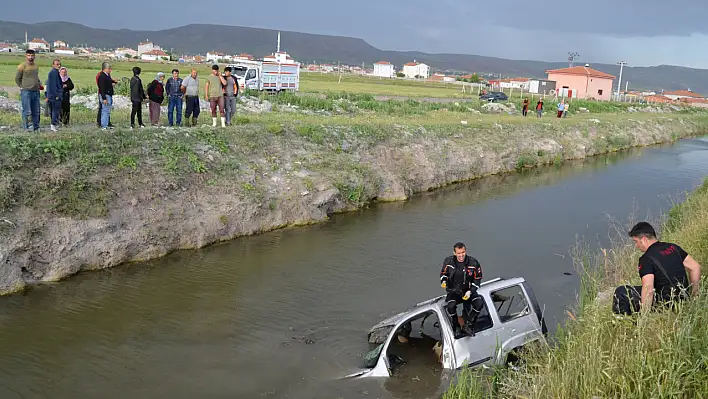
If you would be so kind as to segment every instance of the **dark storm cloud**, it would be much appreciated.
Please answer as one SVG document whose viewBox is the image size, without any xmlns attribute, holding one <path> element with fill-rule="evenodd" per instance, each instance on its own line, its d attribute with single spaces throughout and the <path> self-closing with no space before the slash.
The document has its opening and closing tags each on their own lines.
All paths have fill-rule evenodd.
<svg viewBox="0 0 708 399">
<path fill-rule="evenodd" d="M 334 2 L 330 0 L 271 1 L 266 8 L 261 1 L 216 2 L 212 4 L 190 0 L 124 0 L 102 3 L 101 19 L 96 19 L 96 0 L 69 0 L 57 7 L 57 0 L 33 0 L 32 4 L 18 0 L 5 0 L 0 19 L 24 22 L 67 20 L 98 28 L 156 30 L 196 23 L 248 26 L 314 33 L 359 37 L 377 47 L 388 50 L 414 50 L 435 53 L 466 53 L 517 59 L 564 61 L 569 50 L 581 53 L 581 62 L 615 62 L 622 58 L 636 65 L 672 64 L 708 67 L 708 56 L 692 49 L 705 49 L 707 25 L 703 20 L 708 13 L 708 1 L 606 0 L 581 1 L 535 0 L 468 1 L 456 0 L 360 0 L 353 2 Z"/>
</svg>

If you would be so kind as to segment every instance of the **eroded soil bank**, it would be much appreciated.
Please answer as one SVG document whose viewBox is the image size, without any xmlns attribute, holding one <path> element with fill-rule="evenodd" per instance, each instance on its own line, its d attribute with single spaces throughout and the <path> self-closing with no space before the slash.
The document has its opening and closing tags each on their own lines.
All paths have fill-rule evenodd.
<svg viewBox="0 0 708 399">
<path fill-rule="evenodd" d="M 673 115 L 626 119 L 615 118 L 583 120 L 573 124 L 556 123 L 416 126 L 391 124 L 376 124 L 332 126 L 299 124 L 243 125 L 227 129 L 147 129 L 143 131 L 73 131 L 52 135 L 9 134 L 0 137 L 0 293 L 5 294 L 21 290 L 34 282 L 58 280 L 79 272 L 116 266 L 122 263 L 158 257 L 175 250 L 201 247 L 216 242 L 282 227 L 323 221 L 333 213 L 358 209 L 373 201 L 405 200 L 412 194 L 457 182 L 539 165 L 592 156 L 631 147 L 650 145 L 705 133 L 705 115 Z"/>
</svg>

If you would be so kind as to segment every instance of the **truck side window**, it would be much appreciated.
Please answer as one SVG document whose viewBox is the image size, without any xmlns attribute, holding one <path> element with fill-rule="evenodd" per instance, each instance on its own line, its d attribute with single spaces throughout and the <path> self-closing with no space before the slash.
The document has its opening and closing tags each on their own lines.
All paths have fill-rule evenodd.
<svg viewBox="0 0 708 399">
<path fill-rule="evenodd" d="M 529 306 L 528 301 L 520 285 L 515 285 L 504 289 L 492 292 L 491 296 L 495 307 L 502 323 L 510 321 L 523 316 L 529 313 Z"/>
<path fill-rule="evenodd" d="M 256 71 L 252 69 L 247 72 L 246 79 L 251 79 L 256 78 Z"/>
</svg>

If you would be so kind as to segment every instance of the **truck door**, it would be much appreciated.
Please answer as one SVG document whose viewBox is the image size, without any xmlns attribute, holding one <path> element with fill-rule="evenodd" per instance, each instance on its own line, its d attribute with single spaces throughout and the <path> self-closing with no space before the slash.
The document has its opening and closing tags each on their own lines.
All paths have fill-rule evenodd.
<svg viewBox="0 0 708 399">
<path fill-rule="evenodd" d="M 246 72 L 245 76 L 245 80 L 244 84 L 246 89 L 260 90 L 259 83 L 258 75 L 258 71 L 255 69 L 251 68 Z"/>
</svg>

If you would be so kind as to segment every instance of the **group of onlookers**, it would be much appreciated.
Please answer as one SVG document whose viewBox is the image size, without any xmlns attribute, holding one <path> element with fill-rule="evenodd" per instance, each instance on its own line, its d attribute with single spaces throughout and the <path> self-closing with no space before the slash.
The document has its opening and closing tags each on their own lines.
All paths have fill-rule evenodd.
<svg viewBox="0 0 708 399">
<path fill-rule="evenodd" d="M 562 99 L 560 103 L 557 106 L 557 118 L 563 118 L 567 117 L 568 112 L 569 108 L 569 103 Z M 542 98 L 540 98 L 537 103 L 535 107 L 538 118 L 541 118 L 544 110 L 544 103 Z M 528 98 L 524 98 L 522 105 L 522 114 L 525 118 L 527 115 L 530 102 Z"/>
<path fill-rule="evenodd" d="M 161 72 L 144 88 L 140 77 L 141 67 L 132 67 L 133 76 L 130 81 L 130 92 L 131 110 L 130 119 L 131 129 L 137 126 L 144 127 L 142 116 L 143 104 L 148 102 L 149 119 L 151 126 L 159 125 L 162 104 L 167 97 L 167 117 L 169 126 L 183 126 L 183 104 L 185 108 L 184 126 L 196 126 L 200 112 L 199 90 L 200 82 L 196 68 L 192 69 L 190 75 L 183 79 L 179 75 L 179 69 L 173 69 L 171 77 L 165 82 L 165 74 Z M 27 49 L 25 62 L 19 65 L 15 77 L 16 84 L 20 89 L 22 120 L 24 129 L 38 131 L 40 119 L 40 91 L 45 90 L 46 111 L 51 118 L 50 130 L 57 131 L 59 125 L 68 125 L 70 121 L 70 93 L 75 87 L 66 68 L 62 67 L 60 59 L 54 59 L 46 83 L 46 91 L 39 78 L 39 68 L 35 61 L 35 52 Z M 222 127 L 232 124 L 239 90 L 237 77 L 233 75 L 230 67 L 225 67 L 223 75 L 219 73 L 219 65 L 213 65 L 209 76 L 205 79 L 204 98 L 209 102 L 213 127 L 217 126 L 217 107 Z M 112 65 L 105 61 L 95 79 L 98 91 L 98 106 L 95 124 L 103 129 L 112 129 L 111 118 L 116 81 L 111 77 Z"/>
</svg>

